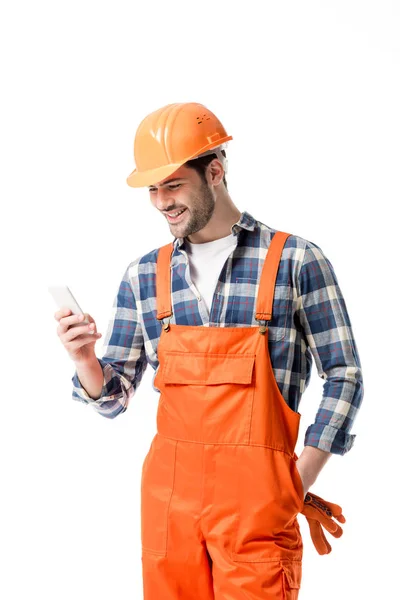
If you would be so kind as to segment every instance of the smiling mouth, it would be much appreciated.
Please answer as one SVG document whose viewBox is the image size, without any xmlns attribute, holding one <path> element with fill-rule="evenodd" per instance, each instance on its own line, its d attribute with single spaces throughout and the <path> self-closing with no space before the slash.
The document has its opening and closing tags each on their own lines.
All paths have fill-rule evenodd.
<svg viewBox="0 0 400 600">
<path fill-rule="evenodd" d="M 185 208 L 181 211 L 176 211 L 171 213 L 165 213 L 167 218 L 169 222 L 174 223 L 179 221 L 184 213 L 185 213 L 187 209 Z M 171 216 L 175 214 L 177 216 Z M 179 212 L 178 213 L 178 214 L 175 213 Z"/>
</svg>

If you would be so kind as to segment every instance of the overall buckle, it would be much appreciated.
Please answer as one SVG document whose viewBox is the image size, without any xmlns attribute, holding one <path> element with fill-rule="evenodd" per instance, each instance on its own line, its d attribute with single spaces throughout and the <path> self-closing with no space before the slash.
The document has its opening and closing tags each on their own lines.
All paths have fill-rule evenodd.
<svg viewBox="0 0 400 600">
<path fill-rule="evenodd" d="M 169 331 L 170 327 L 170 322 L 171 318 L 169 318 L 168 317 L 167 322 L 164 323 L 163 321 L 162 326 L 165 331 Z"/>
<path fill-rule="evenodd" d="M 255 314 L 255 318 L 259 323 L 259 333 L 263 335 L 265 334 L 268 329 L 268 319 L 258 319 L 257 317 L 257 313 Z"/>
</svg>

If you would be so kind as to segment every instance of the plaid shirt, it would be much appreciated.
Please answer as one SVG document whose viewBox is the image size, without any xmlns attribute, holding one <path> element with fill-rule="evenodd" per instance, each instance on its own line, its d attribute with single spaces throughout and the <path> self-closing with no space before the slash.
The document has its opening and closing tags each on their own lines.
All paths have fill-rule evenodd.
<svg viewBox="0 0 400 600">
<path fill-rule="evenodd" d="M 313 423 L 307 428 L 304 443 L 337 454 L 345 454 L 353 445 L 355 437 L 350 431 L 363 398 L 363 382 L 360 360 L 345 303 L 332 266 L 318 245 L 292 234 L 287 240 L 281 256 L 276 282 L 272 318 L 269 324 L 269 351 L 277 385 L 291 409 L 297 412 L 302 395 L 309 383 L 313 357 L 320 377 L 324 380 L 322 400 Z M 76 371 L 72 378 L 73 387 L 72 398 L 92 406 L 102 417 L 113 418 L 125 411 L 140 382 L 148 363 L 154 370 L 152 386 L 155 391 L 154 379 L 158 368 L 157 347 L 163 324 L 156 319 L 156 276 L 157 248 L 130 263 L 125 271 L 113 304 L 113 312 L 103 343 L 103 357 L 98 359 L 104 374 L 103 386 L 100 398 L 92 400 L 81 385 Z M 225 263 L 216 286 L 210 313 L 190 278 L 189 267 L 184 238 L 175 238 L 171 260 L 172 278 L 171 290 L 173 314 L 170 322 L 180 325 L 218 327 L 246 327 L 259 325 L 254 316 L 259 279 L 268 247 L 276 230 L 258 221 L 245 211 L 231 229 L 238 244 Z"/>
</svg>

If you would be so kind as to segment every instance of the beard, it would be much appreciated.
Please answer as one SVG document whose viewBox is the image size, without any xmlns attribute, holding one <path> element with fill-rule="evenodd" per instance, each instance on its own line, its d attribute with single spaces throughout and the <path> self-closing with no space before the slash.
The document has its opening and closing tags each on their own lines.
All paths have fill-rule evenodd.
<svg viewBox="0 0 400 600">
<path fill-rule="evenodd" d="M 190 208 L 188 221 L 184 223 L 176 225 L 173 230 L 175 236 L 183 238 L 191 235 L 203 229 L 209 222 L 215 210 L 215 199 L 208 185 L 204 181 L 198 193 L 192 195 L 190 199 L 192 207 Z"/>
</svg>

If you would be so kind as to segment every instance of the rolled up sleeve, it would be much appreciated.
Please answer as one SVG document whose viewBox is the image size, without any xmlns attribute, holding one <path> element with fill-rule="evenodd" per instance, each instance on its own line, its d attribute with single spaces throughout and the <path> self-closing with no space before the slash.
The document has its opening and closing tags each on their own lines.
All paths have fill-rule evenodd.
<svg viewBox="0 0 400 600">
<path fill-rule="evenodd" d="M 364 389 L 360 359 L 346 305 L 332 265 L 321 249 L 311 242 L 307 242 L 298 282 L 298 313 L 307 349 L 313 356 L 319 376 L 324 380 L 323 396 L 314 421 L 307 429 L 305 435 L 305 445 L 310 445 L 331 453 L 343 455 L 353 447 L 356 435 L 350 433 L 362 401 Z"/>
<path fill-rule="evenodd" d="M 130 267 L 129 265 L 123 276 L 113 303 L 113 315 L 109 322 L 103 346 L 103 356 L 97 359 L 103 371 L 103 383 L 100 397 L 96 399 L 91 398 L 81 384 L 76 370 L 72 378 L 73 389 L 71 394 L 73 399 L 90 405 L 101 415 L 108 418 L 114 418 L 128 408 L 129 401 L 137 389 L 140 383 L 147 365 L 142 328 L 138 319 L 137 306 L 129 277 Z"/>
</svg>

